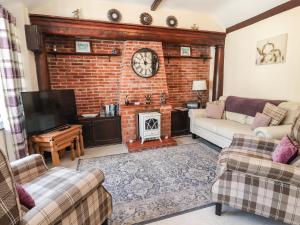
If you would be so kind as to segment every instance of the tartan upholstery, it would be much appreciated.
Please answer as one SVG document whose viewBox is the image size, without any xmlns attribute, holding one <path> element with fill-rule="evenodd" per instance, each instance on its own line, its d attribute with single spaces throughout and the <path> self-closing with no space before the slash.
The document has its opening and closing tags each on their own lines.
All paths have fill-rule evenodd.
<svg viewBox="0 0 300 225">
<path fill-rule="evenodd" d="M 104 175 L 100 170 L 86 171 L 81 172 L 60 167 L 56 167 L 48 170 L 42 157 L 38 155 L 33 155 L 23 159 L 13 162 L 13 170 L 17 178 L 23 185 L 26 190 L 34 199 L 36 206 L 29 210 L 23 209 L 19 211 L 22 215 L 20 225 L 55 225 L 100 225 L 111 216 L 112 210 L 112 200 L 111 196 L 102 185 L 104 179 Z M 26 173 L 26 167 L 28 170 Z"/>
<path fill-rule="evenodd" d="M 235 208 L 267 217 L 282 221 L 289 224 L 300 224 L 300 168 L 294 166 L 272 162 L 271 155 L 278 142 L 272 139 L 243 135 L 235 135 L 232 145 L 221 152 L 218 165 L 218 178 L 213 185 L 212 190 L 212 200 L 219 203 L 227 204 Z"/>
<path fill-rule="evenodd" d="M 96 201 L 95 202 L 86 202 L 86 204 L 79 207 L 77 212 L 89 213 L 88 203 L 94 208 L 96 203 L 103 201 L 109 201 L 109 197 L 101 186 L 104 179 L 103 173 L 99 170 L 79 172 L 64 168 L 58 167 L 51 169 L 36 179 L 31 182 L 24 184 L 24 186 L 35 200 L 36 206 L 27 213 L 23 218 L 23 224 L 31 223 L 38 224 L 56 224 L 60 219 L 59 215 L 66 216 L 71 209 L 76 212 L 77 205 L 83 201 L 89 196 Z M 104 208 L 100 209 L 105 212 L 110 211 L 111 205 L 107 204 Z M 90 196 L 90 192 L 94 193 L 93 197 Z M 101 219 L 106 218 L 102 215 Z M 76 214 L 78 216 L 82 219 L 81 216 Z M 71 219 L 74 215 L 71 216 Z"/>
<path fill-rule="evenodd" d="M 257 152 L 261 152 L 267 154 L 268 154 L 272 153 L 280 141 L 265 137 L 254 136 L 250 135 L 239 134 L 235 134 L 233 138 L 232 142 L 229 148 L 234 149 L 247 150 L 251 150 Z"/>
<path fill-rule="evenodd" d="M 272 119 L 270 125 L 271 126 L 276 126 L 280 124 L 284 119 L 285 118 L 288 111 L 287 110 L 274 105 L 270 103 L 266 103 L 265 107 L 263 111 L 263 114 L 270 116 Z"/>
<path fill-rule="evenodd" d="M 11 163 L 11 167 L 15 178 L 16 183 L 24 184 L 33 180 L 42 174 L 47 171 L 47 167 L 45 164 L 43 157 L 39 154 L 35 154 L 28 156 L 19 160 L 17 160 Z"/>
<path fill-rule="evenodd" d="M 10 168 L 9 163 L 7 159 L 1 150 L 0 151 L 0 224 L 6 225 L 10 225 L 19 224 L 20 218 L 20 210 L 18 198 L 16 191 L 14 182 L 11 169 Z"/>
</svg>

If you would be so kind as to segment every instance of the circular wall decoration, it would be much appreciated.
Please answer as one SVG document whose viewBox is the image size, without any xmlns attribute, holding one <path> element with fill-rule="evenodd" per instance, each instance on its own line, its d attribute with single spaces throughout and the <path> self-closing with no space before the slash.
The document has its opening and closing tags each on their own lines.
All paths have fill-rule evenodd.
<svg viewBox="0 0 300 225">
<path fill-rule="evenodd" d="M 140 76 L 144 78 L 148 78 L 153 76 L 157 74 L 159 69 L 159 58 L 156 52 L 151 49 L 147 48 L 142 48 L 134 53 L 132 57 L 132 67 L 135 73 Z"/>
<path fill-rule="evenodd" d="M 153 20 L 151 15 L 150 14 L 145 12 L 146 13 L 142 13 L 140 16 L 140 20 L 141 24 L 146 25 L 151 25 Z"/>
<path fill-rule="evenodd" d="M 121 13 L 116 9 L 110 9 L 107 14 L 108 18 L 111 22 L 120 22 L 122 18 Z"/>
<path fill-rule="evenodd" d="M 170 27 L 177 27 L 178 23 L 178 21 L 176 17 L 174 16 L 168 16 L 166 20 L 167 25 Z"/>
</svg>

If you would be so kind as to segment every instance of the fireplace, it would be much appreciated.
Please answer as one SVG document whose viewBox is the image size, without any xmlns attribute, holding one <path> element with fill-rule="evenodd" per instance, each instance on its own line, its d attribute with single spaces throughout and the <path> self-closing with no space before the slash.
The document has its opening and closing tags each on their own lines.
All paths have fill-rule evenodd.
<svg viewBox="0 0 300 225">
<path fill-rule="evenodd" d="M 141 144 L 143 144 L 145 140 L 153 140 L 157 139 L 161 141 L 161 114 L 157 112 L 146 112 L 142 113 L 139 113 L 139 135 L 141 139 Z"/>
</svg>

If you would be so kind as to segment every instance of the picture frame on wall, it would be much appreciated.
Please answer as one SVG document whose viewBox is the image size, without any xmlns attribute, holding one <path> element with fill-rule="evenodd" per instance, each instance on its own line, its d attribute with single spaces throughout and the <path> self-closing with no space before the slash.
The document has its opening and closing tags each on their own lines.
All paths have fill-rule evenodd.
<svg viewBox="0 0 300 225">
<path fill-rule="evenodd" d="M 191 56 L 191 47 L 184 46 L 180 48 L 180 55 L 183 56 Z"/>
<path fill-rule="evenodd" d="M 77 53 L 91 53 L 91 45 L 89 41 L 76 41 L 75 44 L 75 48 Z"/>
</svg>

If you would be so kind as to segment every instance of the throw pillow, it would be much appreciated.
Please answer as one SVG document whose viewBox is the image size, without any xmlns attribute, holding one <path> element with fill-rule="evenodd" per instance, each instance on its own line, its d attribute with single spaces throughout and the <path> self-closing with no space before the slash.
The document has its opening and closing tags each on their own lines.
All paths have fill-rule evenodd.
<svg viewBox="0 0 300 225">
<path fill-rule="evenodd" d="M 286 117 L 287 111 L 287 110 L 276 106 L 270 103 L 266 103 L 265 108 L 264 106 L 263 114 L 264 114 L 271 117 L 272 119 L 270 125 L 272 126 L 276 126 L 280 124 L 284 119 Z"/>
<path fill-rule="evenodd" d="M 25 206 L 26 208 L 31 209 L 35 206 L 35 203 L 33 199 L 28 192 L 24 189 L 22 185 L 18 184 L 16 184 L 16 188 L 19 198 L 21 205 Z"/>
<path fill-rule="evenodd" d="M 272 118 L 270 116 L 260 113 L 256 113 L 256 115 L 253 122 L 251 126 L 251 129 L 254 130 L 259 127 L 265 127 L 269 126 L 270 123 Z"/>
<path fill-rule="evenodd" d="M 209 118 L 217 119 L 221 119 L 223 115 L 224 111 L 224 104 L 207 103 L 206 110 L 206 116 Z"/>
<path fill-rule="evenodd" d="M 298 146 L 287 136 L 285 136 L 280 142 L 272 154 L 272 160 L 275 162 L 282 163 L 286 164 L 294 158 L 297 153 L 298 155 Z"/>
<path fill-rule="evenodd" d="M 300 114 L 295 120 L 292 127 L 291 134 L 292 135 L 290 135 L 292 139 L 298 143 L 300 143 Z"/>
</svg>

